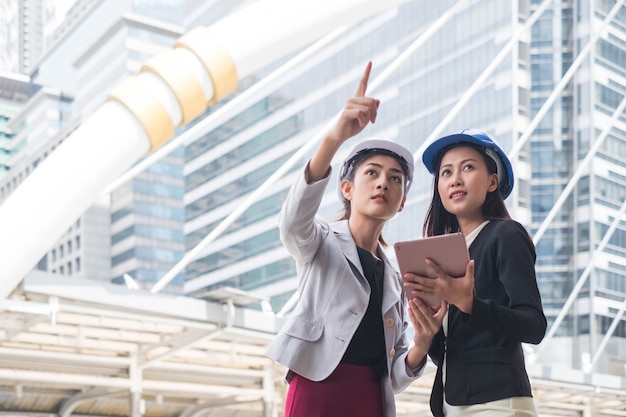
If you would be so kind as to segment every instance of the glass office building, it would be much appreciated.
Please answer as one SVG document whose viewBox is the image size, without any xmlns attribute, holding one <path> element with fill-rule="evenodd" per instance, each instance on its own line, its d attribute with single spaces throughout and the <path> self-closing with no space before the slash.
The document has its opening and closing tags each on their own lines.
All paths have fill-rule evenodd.
<svg viewBox="0 0 626 417">
<path fill-rule="evenodd" d="M 17 72 L 19 59 L 19 49 L 18 32 L 19 28 L 18 19 L 18 6 L 14 1 L 8 0 L 1 0 L 0 5 L 0 69 L 6 71 Z"/>
<path fill-rule="evenodd" d="M 626 290 L 626 226 L 624 212 L 626 197 L 626 134 L 623 101 L 626 91 L 626 9 L 618 2 L 608 0 L 591 2 L 563 1 L 546 11 L 533 28 L 531 46 L 531 64 L 532 70 L 531 109 L 533 117 L 544 108 L 549 109 L 533 133 L 531 143 L 532 189 L 532 231 L 544 231 L 537 244 L 538 254 L 537 270 L 545 309 L 551 319 L 557 318 L 572 291 L 577 295 L 557 331 L 550 360 L 570 364 L 577 369 L 592 366 L 590 358 L 596 356 L 595 370 L 624 376 L 626 326 L 621 318 Z M 541 2 L 533 1 L 533 9 Z M 558 346 L 572 346 L 566 350 Z"/>
<path fill-rule="evenodd" d="M 11 168 L 14 164 L 15 156 L 23 146 L 21 143 L 17 143 L 16 137 L 21 125 L 18 122 L 17 127 L 12 121 L 22 108 L 28 99 L 31 92 L 34 88 L 30 85 L 29 78 L 15 73 L 4 73 L 0 72 L 0 181 Z M 0 187 L 0 201 L 2 201 L 9 191 L 4 187 Z"/>
<path fill-rule="evenodd" d="M 507 203 L 513 217 L 520 221 L 537 240 L 539 285 L 550 322 L 558 321 L 554 334 L 538 359 L 583 369 L 592 355 L 602 353 L 594 364 L 597 371 L 623 375 L 626 358 L 623 352 L 624 323 L 621 319 L 626 288 L 624 201 L 626 197 L 626 133 L 623 116 L 613 117 L 625 94 L 626 9 L 612 1 L 567 2 L 520 1 L 436 2 L 411 1 L 349 29 L 308 60 L 297 65 L 292 76 L 280 79 L 263 99 L 250 103 L 228 122 L 201 135 L 186 147 L 185 224 L 186 250 L 192 250 L 242 204 L 250 207 L 221 234 L 202 246 L 201 254 L 187 267 L 185 292 L 199 296 L 221 286 L 231 286 L 269 296 L 275 312 L 288 313 L 296 286 L 294 263 L 280 245 L 277 228 L 277 213 L 289 187 L 311 153 L 294 164 L 253 203 L 248 197 L 301 148 L 314 139 L 354 90 L 366 62 L 373 60 L 372 83 L 386 67 L 396 68 L 371 94 L 382 99 L 378 121 L 360 136 L 390 136 L 418 152 L 431 133 L 443 134 L 472 126 L 491 133 L 511 155 L 516 170 L 516 188 Z M 419 165 L 406 209 L 383 231 L 388 242 L 420 236 L 432 178 Z M 319 214 L 331 220 L 340 210 L 332 180 Z M 447 12 L 453 15 L 431 36 L 426 30 Z M 402 62 L 396 61 L 422 36 L 429 37 Z M 583 285 L 566 311 L 560 311 L 579 282 Z M 261 79 L 283 63 L 278 63 L 257 77 Z M 596 34 L 606 21 L 607 30 L 596 40 Z M 251 76 L 243 83 L 254 84 L 258 80 Z M 612 236 L 600 246 L 608 230 Z"/>
<path fill-rule="evenodd" d="M 382 99 L 377 122 L 360 135 L 390 137 L 417 151 L 429 135 L 452 110 L 457 114 L 439 129 L 445 133 L 471 126 L 478 127 L 495 135 L 506 149 L 510 149 L 529 121 L 529 91 L 530 85 L 529 44 L 522 41 L 508 45 L 509 50 L 485 82 L 472 86 L 485 69 L 497 56 L 527 17 L 507 2 L 478 2 L 474 4 L 454 2 L 425 3 L 414 0 L 370 19 L 340 35 L 312 57 L 297 65 L 289 75 L 278 80 L 264 98 L 248 105 L 229 121 L 199 137 L 186 147 L 185 229 L 187 250 L 194 248 L 231 213 L 247 201 L 250 195 L 301 148 L 313 140 L 353 93 L 367 61 L 374 62 L 370 85 L 388 67 L 397 67 L 371 94 Z M 187 267 L 185 292 L 201 296 L 205 292 L 226 285 L 259 293 L 270 298 L 275 312 L 286 307 L 296 288 L 295 265 L 280 244 L 276 217 L 289 187 L 311 153 L 294 163 L 289 163 L 288 173 L 276 181 L 223 233 L 204 247 L 197 259 Z M 415 184 L 404 212 L 388 226 L 384 233 L 389 242 L 421 235 L 422 221 L 429 198 L 431 178 L 424 168 L 418 167 Z M 529 160 L 527 154 L 520 154 L 517 194 L 511 198 L 511 208 L 525 221 L 530 219 L 529 195 L 530 191 Z M 335 181 L 331 181 L 320 214 L 330 219 L 337 216 L 341 207 L 335 193 Z M 426 29 L 454 6 L 455 13 L 430 37 Z M 281 61 L 257 76 L 243 81 L 244 88 L 281 67 Z M 476 88 L 467 105 L 457 109 L 455 105 L 470 88 Z M 422 45 L 401 62 L 402 53 L 423 40 Z M 339 153 L 347 151 L 348 143 Z"/>
<path fill-rule="evenodd" d="M 199 248 L 198 254 L 167 290 L 202 297 L 223 286 L 233 287 L 268 297 L 275 313 L 289 314 L 297 287 L 295 265 L 278 240 L 277 216 L 285 194 L 311 154 L 311 147 L 354 91 L 367 61 L 373 61 L 370 94 L 382 100 L 377 121 L 359 137 L 392 137 L 416 152 L 416 178 L 404 211 L 384 229 L 387 242 L 420 237 L 432 179 L 418 160 L 424 143 L 435 137 L 471 126 L 496 136 L 514 163 L 517 184 L 507 202 L 510 212 L 537 240 L 539 284 L 549 321 L 560 323 L 538 360 L 582 368 L 600 351 L 594 370 L 623 376 L 626 359 L 623 344 L 626 331 L 622 317 L 626 295 L 626 231 L 624 208 L 626 197 L 626 130 L 622 104 L 626 88 L 626 12 L 622 4 L 610 0 L 553 2 L 529 0 L 440 1 L 413 0 L 330 35 L 324 46 L 306 59 L 299 60 L 299 51 L 240 81 L 237 91 L 188 126 L 212 117 L 228 101 L 261 83 L 284 65 L 295 63 L 290 71 L 264 87 L 263 97 L 245 101 L 229 119 L 187 139 L 185 145 L 103 198 L 93 222 L 80 222 L 59 244 L 81 237 L 80 249 L 98 254 L 97 261 L 80 263 L 85 277 L 121 281 L 126 273 L 148 289 L 189 251 Z M 55 87 L 70 99 L 73 123 L 89 115 L 120 80 L 139 71 L 141 64 L 197 25 L 207 26 L 252 1 L 237 0 L 220 2 L 112 0 L 101 2 L 83 0 L 68 13 L 72 18 L 58 29 L 54 47 L 43 56 L 31 78 L 38 84 Z M 333 220 L 340 212 L 334 172 L 319 214 Z M 339 151 L 338 161 L 357 137 Z M 58 267 L 68 262 L 58 259 L 60 245 L 56 252 Z M 92 223 L 93 231 L 82 229 Z M 574 290 L 575 300 L 567 301 Z"/>
<path fill-rule="evenodd" d="M 54 37 L 52 35 L 58 25 L 64 20 L 67 8 L 77 0 L 0 0 L 0 70 L 15 72 L 22 74 L 30 74 L 43 54 L 53 42 Z M 82 4 L 87 0 L 81 0 Z"/>
<path fill-rule="evenodd" d="M 31 94 L 23 108 L 9 122 L 15 125 L 24 122 L 17 139 L 23 143 L 20 169 L 11 170 L 7 181 L 19 182 L 84 120 L 101 105 L 112 88 L 125 78 L 138 72 L 145 61 L 163 49 L 170 48 L 183 31 L 184 2 L 155 2 L 116 0 L 101 2 L 93 0 L 78 0 L 67 12 L 66 20 L 50 36 L 50 48 L 40 57 L 27 82 L 44 87 L 36 94 Z M 131 276 L 142 288 L 149 288 L 181 258 L 184 251 L 183 222 L 183 153 L 181 149 L 99 199 L 63 236 L 48 252 L 39 268 L 60 274 L 105 281 L 124 282 L 124 275 Z M 182 291 L 182 273 L 166 290 L 178 293 Z M 20 10 L 30 8 L 34 1 L 20 1 Z M 15 185 L 10 182 L 1 189 L 8 195 Z"/>
</svg>

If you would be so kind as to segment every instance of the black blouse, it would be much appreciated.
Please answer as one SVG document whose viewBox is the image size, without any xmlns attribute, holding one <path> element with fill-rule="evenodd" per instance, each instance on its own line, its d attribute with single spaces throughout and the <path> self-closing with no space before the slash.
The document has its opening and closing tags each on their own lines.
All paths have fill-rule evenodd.
<svg viewBox="0 0 626 417">
<path fill-rule="evenodd" d="M 384 268 L 384 262 L 362 248 L 357 247 L 364 274 L 371 288 L 370 298 L 366 312 L 349 345 L 340 363 L 370 366 L 374 367 L 378 375 L 382 376 L 386 370 L 385 343 L 383 328 L 382 309 Z"/>
</svg>

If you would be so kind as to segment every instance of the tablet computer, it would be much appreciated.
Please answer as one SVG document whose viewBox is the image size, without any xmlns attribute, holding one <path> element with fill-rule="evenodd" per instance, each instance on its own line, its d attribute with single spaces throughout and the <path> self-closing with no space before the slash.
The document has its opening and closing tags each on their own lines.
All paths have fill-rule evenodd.
<svg viewBox="0 0 626 417">
<path fill-rule="evenodd" d="M 428 267 L 424 260 L 427 258 L 432 259 L 436 263 L 450 276 L 455 278 L 464 276 L 469 258 L 465 237 L 462 233 L 453 233 L 442 235 L 422 238 L 406 241 L 397 242 L 393 245 L 400 272 L 402 276 L 406 273 L 413 273 L 417 275 L 433 277 L 434 271 Z M 424 296 L 420 298 L 428 305 L 434 307 L 440 307 L 440 299 L 436 296 Z"/>
</svg>

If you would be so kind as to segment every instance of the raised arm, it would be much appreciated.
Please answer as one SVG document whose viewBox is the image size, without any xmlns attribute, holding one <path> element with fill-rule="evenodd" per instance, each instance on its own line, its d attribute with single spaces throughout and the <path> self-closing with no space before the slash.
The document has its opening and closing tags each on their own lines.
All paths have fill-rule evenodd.
<svg viewBox="0 0 626 417">
<path fill-rule="evenodd" d="M 376 99 L 365 96 L 372 66 L 372 62 L 368 62 L 354 97 L 350 98 L 345 105 L 336 124 L 327 134 L 309 163 L 308 170 L 308 182 L 314 182 L 320 180 L 326 176 L 331 163 L 334 156 L 341 145 L 350 138 L 361 132 L 370 122 L 374 123 L 376 119 L 377 111 L 380 101 Z"/>
</svg>

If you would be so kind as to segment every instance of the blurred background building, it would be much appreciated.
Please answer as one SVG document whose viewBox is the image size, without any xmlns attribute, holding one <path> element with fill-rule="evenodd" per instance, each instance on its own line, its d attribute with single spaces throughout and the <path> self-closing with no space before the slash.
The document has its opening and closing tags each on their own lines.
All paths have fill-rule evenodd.
<svg viewBox="0 0 626 417">
<path fill-rule="evenodd" d="M 224 286 L 257 294 L 268 300 L 274 313 L 283 317 L 292 309 L 297 283 L 295 265 L 278 240 L 277 214 L 288 189 L 310 154 L 295 162 L 289 158 L 317 136 L 353 93 L 367 61 L 373 62 L 370 94 L 381 99 L 378 121 L 362 135 L 392 137 L 417 152 L 416 178 L 405 209 L 384 231 L 387 242 L 419 237 L 430 194 L 431 178 L 418 160 L 425 141 L 463 128 L 476 127 L 493 135 L 510 154 L 516 172 L 516 186 L 507 203 L 513 217 L 525 225 L 538 246 L 537 274 L 544 305 L 552 327 L 548 339 L 539 347 L 527 347 L 530 365 L 550 364 L 624 377 L 626 366 L 626 323 L 622 320 L 626 297 L 626 120 L 623 115 L 626 91 L 626 9 L 623 1 L 526 0 L 438 1 L 412 0 L 349 28 L 332 33 L 318 51 L 305 59 L 294 53 L 241 81 L 236 92 L 177 133 L 186 135 L 183 145 L 107 192 L 66 234 L 39 264 L 39 269 L 64 275 L 123 284 L 130 280 L 149 290 L 175 266 L 183 267 L 162 291 L 205 299 Z M 41 161 L 101 104 L 112 87 L 141 68 L 141 64 L 197 25 L 207 26 L 253 0 L 208 1 L 79 0 L 64 9 L 64 20 L 52 3 L 1 0 L 0 83 L 0 201 L 8 196 Z M 225 122 L 210 123 L 222 106 L 287 66 L 292 69 L 264 86 L 258 96 L 238 104 Z M 340 209 L 333 184 L 322 202 L 321 215 L 332 220 Z M 242 205 L 248 209 L 208 242 L 202 241 Z M 249 197 L 282 167 L 287 172 L 252 202 Z M 192 250 L 198 253 L 190 262 L 182 258 Z M 205 127 L 184 133 L 202 120 Z"/>
</svg>

